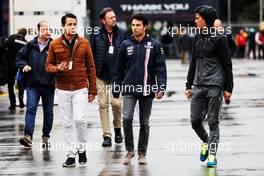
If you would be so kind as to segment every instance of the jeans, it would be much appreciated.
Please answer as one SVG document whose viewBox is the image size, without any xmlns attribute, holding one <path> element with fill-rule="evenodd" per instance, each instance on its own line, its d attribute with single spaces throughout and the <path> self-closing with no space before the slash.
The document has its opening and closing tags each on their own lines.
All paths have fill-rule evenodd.
<svg viewBox="0 0 264 176">
<path fill-rule="evenodd" d="M 55 89 L 52 87 L 27 87 L 27 108 L 25 118 L 25 129 L 24 131 L 25 135 L 29 135 L 33 138 L 33 133 L 34 131 L 36 114 L 38 105 L 41 96 L 42 101 L 43 113 L 43 126 L 42 130 L 43 136 L 48 137 L 50 137 L 50 132 L 52 128 L 53 122 L 53 113 L 54 95 Z"/>
<path fill-rule="evenodd" d="M 151 113 L 153 98 L 151 97 L 136 96 L 130 95 L 125 95 L 123 98 L 123 125 L 125 138 L 125 142 L 126 150 L 129 151 L 134 151 L 133 129 L 133 123 L 134 109 L 137 102 L 138 100 L 139 104 L 139 114 L 140 128 L 138 144 L 138 154 L 141 155 L 146 155 L 149 137 L 149 120 Z"/>
<path fill-rule="evenodd" d="M 16 105 L 16 98 L 14 90 L 15 80 L 15 74 L 11 72 L 9 72 L 8 75 L 7 86 L 8 84 L 8 92 L 9 96 L 10 104 L 11 107 L 15 107 Z M 22 104 L 23 104 L 24 90 L 24 89 L 23 85 L 18 84 L 18 93 L 19 103 Z"/>
<path fill-rule="evenodd" d="M 210 154 L 216 154 L 217 148 L 219 141 L 219 117 L 222 105 L 223 97 L 223 91 L 220 87 L 212 86 L 194 86 L 192 90 L 193 95 L 191 101 L 191 121 L 192 127 L 196 133 L 204 143 L 209 143 L 209 148 Z M 209 124 L 210 135 L 208 137 L 208 134 L 204 127 L 203 122 L 204 119 L 207 114 L 208 125 Z"/>
</svg>

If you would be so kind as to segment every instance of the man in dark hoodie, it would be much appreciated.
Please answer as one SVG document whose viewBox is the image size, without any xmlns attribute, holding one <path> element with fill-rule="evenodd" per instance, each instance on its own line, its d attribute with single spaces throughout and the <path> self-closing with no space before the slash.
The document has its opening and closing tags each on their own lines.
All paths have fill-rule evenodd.
<svg viewBox="0 0 264 176">
<path fill-rule="evenodd" d="M 51 41 L 49 28 L 49 24 L 45 21 L 40 21 L 37 26 L 39 35 L 31 41 L 24 47 L 19 51 L 16 62 L 16 66 L 24 72 L 27 89 L 27 102 L 26 106 L 27 108 L 25 116 L 25 123 L 24 136 L 20 139 L 20 143 L 26 147 L 32 147 L 32 141 L 36 115 L 37 107 L 41 96 L 42 102 L 44 116 L 42 133 L 43 145 L 46 148 L 49 144 L 48 140 L 50 136 L 50 132 L 52 128 L 53 120 L 53 113 L 54 93 L 55 89 L 53 77 L 45 70 L 45 63 L 47 56 L 49 45 Z"/>
<path fill-rule="evenodd" d="M 15 64 L 16 57 L 19 50 L 27 44 L 25 37 L 28 31 L 24 28 L 20 28 L 18 32 L 19 33 L 9 36 L 6 40 L 0 47 L 0 51 L 3 52 L 2 50 L 6 50 L 6 59 L 7 73 L 7 77 L 8 91 L 10 103 L 9 110 L 15 110 L 16 108 L 16 98 L 14 90 L 15 80 L 16 75 L 18 70 Z M 18 90 L 19 106 L 20 108 L 24 108 L 24 104 L 23 100 L 24 94 L 24 86 L 18 83 Z"/>
<path fill-rule="evenodd" d="M 216 18 L 216 11 L 213 7 L 207 6 L 200 6 L 195 11 L 196 20 L 195 21 L 196 25 L 202 33 L 195 36 L 193 50 L 193 58 L 190 64 L 187 79 L 185 94 L 188 100 L 191 100 L 191 123 L 194 130 L 203 142 L 202 149 L 200 155 L 200 160 L 205 161 L 208 157 L 207 167 L 214 167 L 217 165 L 216 154 L 219 141 L 219 117 L 222 104 L 222 99 L 224 95 L 225 101 L 229 101 L 231 97 L 233 88 L 233 81 L 232 64 L 227 40 L 226 36 L 215 33 L 212 35 L 206 31 L 215 31 L 217 30 L 212 30 L 214 22 Z M 207 116 L 210 132 L 209 136 L 203 125 L 204 116 L 203 112 L 207 112 Z"/>
</svg>

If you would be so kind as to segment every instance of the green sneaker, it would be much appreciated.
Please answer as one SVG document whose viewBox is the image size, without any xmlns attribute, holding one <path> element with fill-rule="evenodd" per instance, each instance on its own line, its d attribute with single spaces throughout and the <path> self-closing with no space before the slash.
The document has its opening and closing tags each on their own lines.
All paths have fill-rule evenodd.
<svg viewBox="0 0 264 176">
<path fill-rule="evenodd" d="M 211 155 L 211 153 L 208 158 L 207 166 L 210 167 L 216 167 L 217 165 L 217 160 L 215 155 Z"/>
<path fill-rule="evenodd" d="M 206 143 L 205 142 L 202 146 L 201 152 L 200 155 L 200 161 L 205 161 L 207 159 L 208 155 L 208 144 Z"/>
</svg>

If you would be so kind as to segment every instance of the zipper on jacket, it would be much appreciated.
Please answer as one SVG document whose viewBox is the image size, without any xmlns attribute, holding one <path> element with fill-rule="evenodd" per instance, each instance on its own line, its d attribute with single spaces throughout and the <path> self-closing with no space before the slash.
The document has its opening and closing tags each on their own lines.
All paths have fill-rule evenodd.
<svg viewBox="0 0 264 176">
<path fill-rule="evenodd" d="M 137 64 L 137 68 L 139 68 L 139 60 L 138 62 L 139 58 L 140 44 L 138 42 L 137 47 L 137 58 L 136 56 L 137 61 L 136 59 Z M 137 84 L 139 80 L 138 81 L 138 77 L 135 79 L 137 79 L 136 82 Z"/>
<path fill-rule="evenodd" d="M 203 38 L 200 39 L 201 44 L 199 44 L 199 52 L 197 53 L 199 53 L 198 57 L 197 70 L 198 74 L 197 79 L 197 84 L 199 84 L 200 80 L 200 69 L 201 55 L 201 49 L 203 48 L 202 44 L 203 46 Z"/>
</svg>

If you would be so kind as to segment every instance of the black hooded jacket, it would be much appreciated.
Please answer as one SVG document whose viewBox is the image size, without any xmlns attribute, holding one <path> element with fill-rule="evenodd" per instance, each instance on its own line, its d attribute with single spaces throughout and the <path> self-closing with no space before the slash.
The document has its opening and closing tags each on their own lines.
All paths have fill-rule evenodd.
<svg viewBox="0 0 264 176">
<path fill-rule="evenodd" d="M 25 38 L 25 36 L 19 34 L 15 34 L 8 37 L 8 39 L 2 44 L 4 45 L 0 46 L 1 49 L 0 50 L 6 49 L 7 53 L 6 54 L 6 58 L 8 70 L 9 74 L 15 75 L 17 71 L 17 68 L 15 64 L 17 54 L 19 50 L 27 44 L 27 42 Z"/>
<path fill-rule="evenodd" d="M 227 39 L 225 35 L 215 34 L 214 35 L 208 34 L 197 34 L 195 37 L 193 47 L 193 58 L 190 64 L 188 73 L 187 78 L 186 89 L 191 89 L 192 85 L 199 86 L 219 86 L 224 90 L 232 93 L 233 87 L 233 81 L 232 64 Z M 216 14 L 215 10 L 211 7 L 206 6 L 202 6 L 197 8 L 195 12 L 200 14 L 206 22 L 207 27 L 211 28 L 216 18 Z"/>
</svg>

